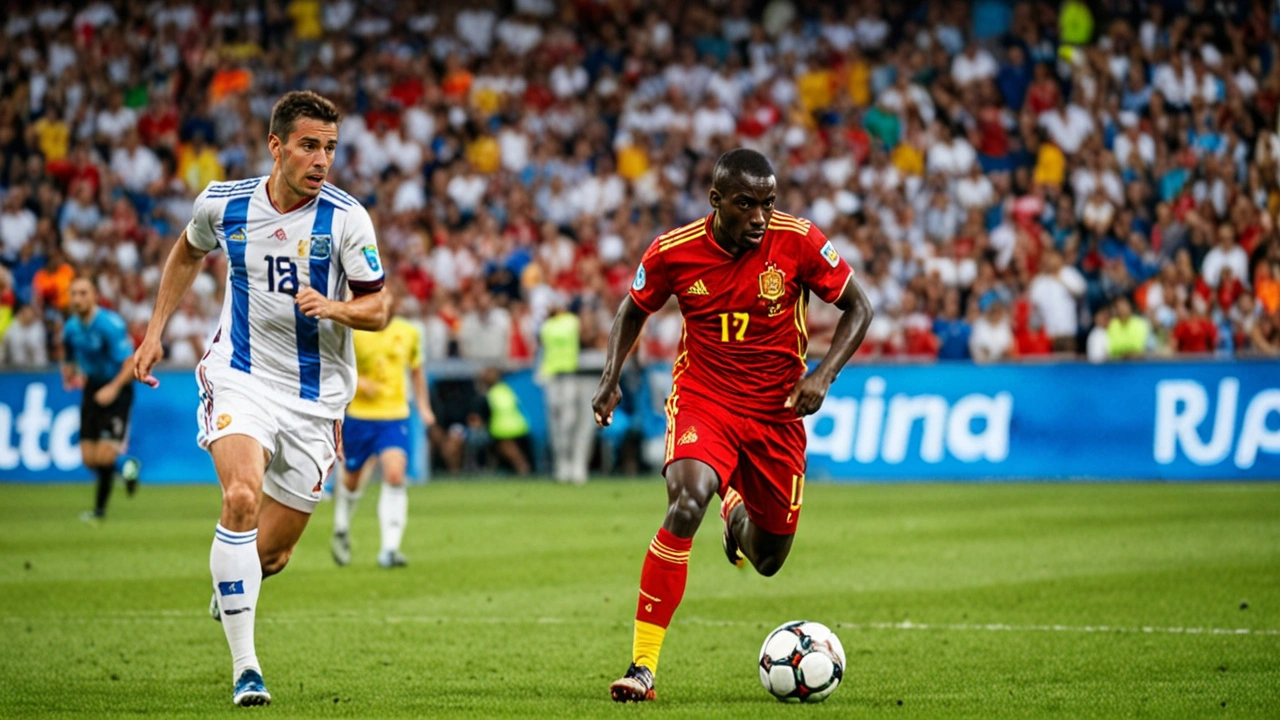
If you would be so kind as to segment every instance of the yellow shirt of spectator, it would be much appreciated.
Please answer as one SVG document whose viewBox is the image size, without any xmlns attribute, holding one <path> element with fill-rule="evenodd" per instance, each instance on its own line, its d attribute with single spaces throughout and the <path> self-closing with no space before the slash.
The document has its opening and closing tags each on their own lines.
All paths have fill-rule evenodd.
<svg viewBox="0 0 1280 720">
<path fill-rule="evenodd" d="M 407 389 L 407 377 L 411 369 L 416 369 L 421 365 L 420 346 L 420 335 L 415 326 L 401 318 L 394 318 L 388 326 L 380 332 L 354 331 L 353 338 L 358 377 L 376 383 L 376 392 L 370 396 L 358 390 L 355 398 L 348 407 L 347 414 L 351 417 L 363 420 L 399 420 L 409 417 L 409 401 Z"/>
<path fill-rule="evenodd" d="M 869 106 L 871 102 L 871 66 L 864 60 L 859 58 L 850 64 L 847 77 L 847 91 L 854 106 L 859 108 Z"/>
<path fill-rule="evenodd" d="M 36 137 L 36 144 L 47 161 L 57 161 L 65 159 L 68 155 L 70 142 L 70 129 L 67 123 L 61 120 L 53 121 L 43 117 L 32 125 L 32 129 Z"/>
<path fill-rule="evenodd" d="M 492 174 L 499 169 L 501 157 L 500 147 L 496 139 L 491 135 L 486 134 L 479 137 L 466 148 L 466 156 L 476 171 L 482 174 Z"/>
<path fill-rule="evenodd" d="M 306 41 L 319 40 L 323 35 L 323 28 L 321 20 L 321 4 L 316 0 L 295 0 L 288 5 L 287 13 L 294 22 L 294 32 L 296 39 Z"/>
<path fill-rule="evenodd" d="M 890 156 L 892 164 L 904 175 L 915 176 L 923 176 L 925 169 L 925 156 L 921 150 L 908 142 L 899 142 L 892 151 Z"/>
<path fill-rule="evenodd" d="M 806 112 L 811 112 L 829 107 L 833 99 L 834 76 L 831 70 L 824 68 L 815 68 L 807 71 L 800 75 L 796 82 L 798 97 L 801 105 Z"/>
<path fill-rule="evenodd" d="M 635 181 L 642 177 L 649 169 L 649 158 L 643 149 L 634 145 L 626 145 L 618 151 L 616 161 L 617 171 L 620 176 L 629 181 Z"/>
<path fill-rule="evenodd" d="M 1053 143 L 1045 142 L 1040 145 L 1037 155 L 1037 161 L 1033 173 L 1033 183 L 1049 187 L 1060 188 L 1064 181 L 1066 160 L 1062 150 Z"/>
</svg>

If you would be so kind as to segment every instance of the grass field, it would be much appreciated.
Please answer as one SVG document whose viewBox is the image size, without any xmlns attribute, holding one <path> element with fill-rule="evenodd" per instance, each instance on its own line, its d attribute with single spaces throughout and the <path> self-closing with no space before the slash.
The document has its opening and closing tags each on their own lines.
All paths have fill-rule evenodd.
<svg viewBox="0 0 1280 720">
<path fill-rule="evenodd" d="M 406 570 L 377 568 L 376 490 L 369 492 L 355 526 L 355 559 L 350 567 L 336 568 L 327 554 L 332 507 L 324 504 L 285 573 L 267 582 L 259 608 L 258 651 L 275 703 L 246 711 L 230 706 L 230 659 L 220 627 L 208 618 L 208 555 L 220 496 L 215 486 L 145 487 L 136 499 L 115 498 L 110 520 L 95 528 L 75 520 L 92 495 L 89 486 L 0 486 L 0 717 L 217 717 L 248 713 L 276 717 L 991 718 L 1272 717 L 1280 716 L 1280 484 L 810 486 L 800 534 L 787 567 L 772 580 L 730 567 L 719 552 L 719 522 L 710 517 L 694 549 L 689 587 L 664 650 L 656 704 L 620 707 L 608 701 L 606 687 L 628 664 L 638 568 L 665 505 L 661 484 L 602 480 L 579 489 L 540 482 L 441 482 L 412 490 Z M 783 706 L 761 689 L 754 664 L 765 633 L 783 621 L 804 617 L 828 623 L 840 634 L 849 657 L 845 685 L 823 706 Z"/>
</svg>

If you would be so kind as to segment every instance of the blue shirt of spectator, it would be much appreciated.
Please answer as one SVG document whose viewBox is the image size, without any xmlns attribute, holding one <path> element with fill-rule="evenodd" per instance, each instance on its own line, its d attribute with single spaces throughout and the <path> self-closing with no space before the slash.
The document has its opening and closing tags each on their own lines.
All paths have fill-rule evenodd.
<svg viewBox="0 0 1280 720">
<path fill-rule="evenodd" d="M 998 38 L 1006 34 L 1011 26 L 1012 18 L 1012 3 L 1007 0 L 978 0 L 974 4 L 972 13 L 973 23 L 973 35 L 980 40 Z"/>
<path fill-rule="evenodd" d="M 1014 45 L 1009 48 L 1010 61 L 1001 66 L 996 78 L 997 86 L 1007 106 L 1012 110 L 1016 112 L 1021 110 L 1025 101 L 1026 94 L 1033 77 L 1032 66 L 1025 61 L 1025 53 L 1020 46 Z M 1021 60 L 1015 63 L 1015 58 Z"/>
<path fill-rule="evenodd" d="M 935 319 L 933 326 L 933 332 L 940 342 L 938 354 L 939 359 L 950 360 L 967 360 L 971 358 L 969 346 L 969 339 L 971 332 L 971 326 L 963 318 L 949 319 L 940 317 Z"/>
<path fill-rule="evenodd" d="M 76 364 L 92 384 L 99 385 L 109 382 L 119 373 L 122 364 L 133 352 L 134 348 L 125 323 L 119 314 L 104 308 L 97 308 L 86 326 L 77 315 L 73 315 L 66 321 L 63 337 L 68 359 Z"/>
<path fill-rule="evenodd" d="M 1188 171 L 1183 167 L 1179 166 L 1168 170 L 1159 180 L 1160 197 L 1163 202 L 1170 202 L 1177 198 L 1181 193 L 1188 177 Z"/>
<path fill-rule="evenodd" d="M 15 296 L 20 304 L 31 304 L 33 293 L 33 285 L 35 274 L 46 265 L 48 259 L 44 255 L 28 249 L 33 247 L 30 242 L 27 247 L 10 268 L 13 278 Z"/>
</svg>

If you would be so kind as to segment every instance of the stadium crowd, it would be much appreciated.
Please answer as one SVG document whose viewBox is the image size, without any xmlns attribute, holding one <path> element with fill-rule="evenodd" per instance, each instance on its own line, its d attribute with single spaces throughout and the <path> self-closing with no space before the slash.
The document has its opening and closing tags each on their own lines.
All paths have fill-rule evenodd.
<svg viewBox="0 0 1280 720">
<path fill-rule="evenodd" d="M 333 182 L 368 204 L 404 315 L 424 323 L 429 358 L 460 357 L 485 363 L 532 360 L 539 324 L 561 302 L 580 314 L 584 347 L 600 348 L 642 252 L 655 235 L 706 214 L 710 167 L 719 153 L 737 145 L 755 146 L 775 161 L 781 209 L 813 219 L 855 269 L 878 314 L 859 357 L 997 360 L 1070 353 L 1096 360 L 1181 354 L 1280 355 L 1280 137 L 1276 134 L 1280 92 L 1280 14 L 1263 0 L 1132 0 L 1100 4 L 987 0 L 918 3 L 719 0 L 709 3 L 603 0 L 434 3 L 424 13 L 401 3 L 308 0 L 198 3 L 121 1 L 41 2 L 8 10 L 0 55 L 0 364 L 37 365 L 58 360 L 70 279 L 93 271 L 103 302 L 118 310 L 140 338 L 168 248 L 188 220 L 193 198 L 210 181 L 269 173 L 266 122 L 274 100 L 287 89 L 314 88 L 346 111 Z M 216 253 L 168 328 L 168 354 L 173 363 L 194 364 L 217 319 L 227 268 Z M 649 322 L 641 348 L 645 358 L 671 359 L 680 336 L 680 316 L 672 302 Z M 839 313 L 817 303 L 810 315 L 811 352 L 820 354 Z"/>
</svg>

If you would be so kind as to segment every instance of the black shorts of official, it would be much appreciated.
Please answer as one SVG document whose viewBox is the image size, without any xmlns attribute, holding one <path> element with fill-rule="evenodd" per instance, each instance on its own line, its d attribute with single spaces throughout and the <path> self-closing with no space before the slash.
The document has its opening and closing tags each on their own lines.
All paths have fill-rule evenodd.
<svg viewBox="0 0 1280 720">
<path fill-rule="evenodd" d="M 134 395 L 134 391 L 131 381 L 122 388 L 114 402 L 106 406 L 99 405 L 94 399 L 94 395 L 105 383 L 90 383 L 85 386 L 81 408 L 81 420 L 80 437 L 82 441 L 110 441 L 123 442 L 127 440 L 131 407 Z"/>
</svg>

